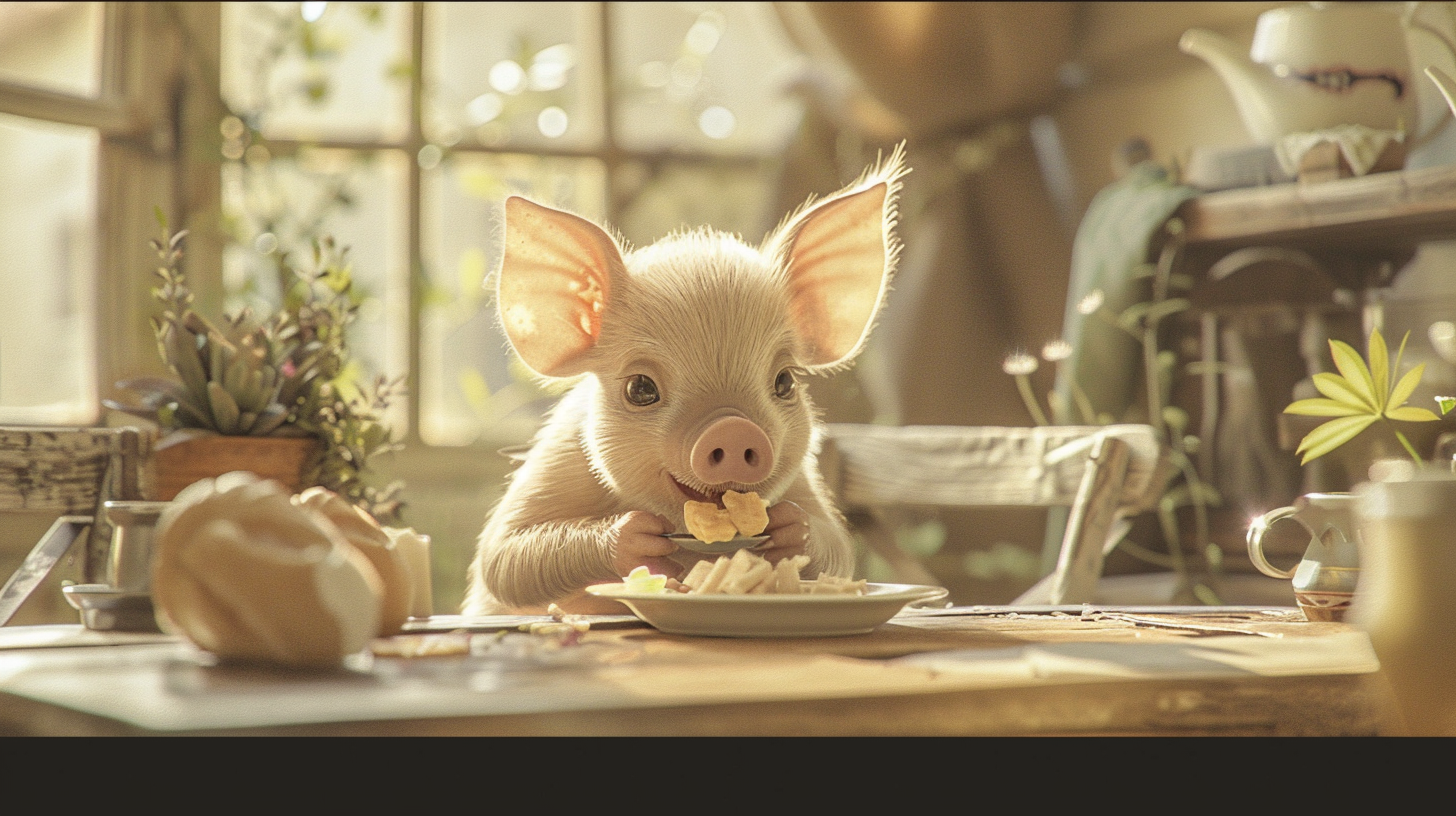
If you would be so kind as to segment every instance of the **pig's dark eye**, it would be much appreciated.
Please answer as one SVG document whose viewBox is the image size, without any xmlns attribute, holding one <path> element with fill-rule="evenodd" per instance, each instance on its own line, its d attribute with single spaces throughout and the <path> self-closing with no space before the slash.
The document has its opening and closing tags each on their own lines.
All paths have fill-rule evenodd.
<svg viewBox="0 0 1456 816">
<path fill-rule="evenodd" d="M 776 397 L 786 400 L 791 399 L 795 395 L 797 382 L 793 373 L 790 369 L 784 369 L 777 375 L 774 385 L 774 393 Z"/>
<path fill-rule="evenodd" d="M 645 406 L 653 404 L 660 400 L 660 394 L 656 383 L 648 376 L 637 374 L 627 378 L 625 385 L 625 398 L 630 404 L 638 406 Z"/>
</svg>

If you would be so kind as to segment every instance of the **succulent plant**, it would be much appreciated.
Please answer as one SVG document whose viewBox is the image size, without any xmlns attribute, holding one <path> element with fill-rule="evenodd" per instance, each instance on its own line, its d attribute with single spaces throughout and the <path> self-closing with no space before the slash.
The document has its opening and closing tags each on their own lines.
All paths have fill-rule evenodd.
<svg viewBox="0 0 1456 816">
<path fill-rule="evenodd" d="M 307 478 L 340 494 L 384 522 L 394 522 L 401 507 L 398 482 L 381 489 L 367 485 L 363 477 L 371 457 L 399 447 L 380 418 L 401 381 L 379 377 L 366 388 L 356 388 L 343 376 L 350 361 L 344 336 L 356 313 L 347 254 L 326 237 L 315 244 L 314 272 L 295 270 L 282 307 L 263 321 L 245 309 L 216 324 L 192 309 L 194 297 L 180 268 L 185 231 L 170 235 L 159 212 L 162 236 L 150 242 L 161 262 L 155 272 L 161 283 L 152 291 L 162 310 L 151 319 L 161 358 L 176 378 L 138 377 L 116 384 L 136 395 L 134 403 L 103 399 L 104 406 L 154 421 L 166 432 L 193 430 L 231 436 L 308 436 L 320 440 L 324 451 Z"/>
<path fill-rule="evenodd" d="M 178 381 L 149 378 L 119 384 L 145 394 L 146 414 L 166 428 L 201 428 L 225 435 L 268 435 L 278 430 L 288 418 L 289 407 L 282 397 L 283 380 L 262 328 L 247 328 L 244 313 L 228 320 L 222 329 L 191 309 L 193 298 L 178 268 L 185 231 L 172 236 L 166 244 L 153 240 L 163 262 L 156 272 L 163 282 L 154 292 L 164 310 L 151 320 L 160 354 Z M 137 413 L 131 407 L 108 405 Z"/>
</svg>

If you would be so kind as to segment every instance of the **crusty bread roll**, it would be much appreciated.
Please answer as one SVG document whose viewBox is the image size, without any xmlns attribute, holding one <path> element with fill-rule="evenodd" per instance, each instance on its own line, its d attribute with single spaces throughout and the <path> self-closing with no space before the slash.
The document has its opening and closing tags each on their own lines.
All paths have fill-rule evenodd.
<svg viewBox="0 0 1456 816">
<path fill-rule="evenodd" d="M 376 569 L 383 583 L 383 604 L 379 636 L 389 636 L 401 632 L 410 613 L 414 588 L 411 570 L 404 554 L 393 539 L 373 517 L 338 494 L 324 487 L 315 485 L 292 497 L 295 504 L 321 513 L 334 523 L 349 541 L 367 557 Z"/>
<path fill-rule="evenodd" d="M 379 631 L 384 592 L 377 570 L 326 516 L 294 504 L 286 487 L 241 471 L 194 483 L 180 492 L 158 518 L 152 594 L 160 625 L 222 658 L 310 666 L 331 666 L 364 649 Z"/>
</svg>

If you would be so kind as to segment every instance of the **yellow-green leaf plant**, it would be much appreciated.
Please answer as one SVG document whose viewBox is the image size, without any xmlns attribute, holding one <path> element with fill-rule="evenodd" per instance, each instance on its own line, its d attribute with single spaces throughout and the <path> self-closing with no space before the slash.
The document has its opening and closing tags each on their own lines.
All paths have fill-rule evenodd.
<svg viewBox="0 0 1456 816">
<path fill-rule="evenodd" d="M 1377 328 L 1369 336 L 1369 364 L 1348 344 L 1335 340 L 1328 341 L 1338 374 L 1320 373 L 1313 375 L 1313 383 L 1323 397 L 1297 400 L 1284 409 L 1284 413 L 1308 416 L 1331 417 L 1329 421 L 1319 425 L 1303 438 L 1295 451 L 1303 456 L 1300 464 L 1305 464 L 1336 449 L 1378 422 L 1386 423 L 1418 466 L 1424 462 L 1405 435 L 1391 421 L 1414 422 L 1438 421 L 1439 417 L 1428 409 L 1405 405 L 1424 375 L 1424 363 L 1416 365 L 1391 386 L 1391 375 L 1398 371 L 1409 332 L 1403 339 L 1392 366 L 1386 342 Z"/>
</svg>

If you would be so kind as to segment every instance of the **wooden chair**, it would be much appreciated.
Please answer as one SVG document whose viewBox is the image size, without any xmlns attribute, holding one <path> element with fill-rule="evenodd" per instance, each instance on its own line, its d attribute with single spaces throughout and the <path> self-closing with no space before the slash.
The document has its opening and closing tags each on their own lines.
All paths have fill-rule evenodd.
<svg viewBox="0 0 1456 816">
<path fill-rule="evenodd" d="M 1093 601 L 1106 555 L 1126 531 L 1130 517 L 1155 506 L 1168 475 L 1168 451 L 1150 425 L 1009 427 L 913 426 L 900 427 L 832 423 L 827 426 L 820 461 L 824 477 L 848 516 L 860 519 L 859 530 L 871 550 L 887 560 L 902 580 L 917 583 L 935 582 L 922 565 L 898 547 L 894 534 L 897 512 L 903 508 L 1066 507 L 1070 509 L 1055 570 L 1022 595 L 1016 604 L 1073 604 Z"/>
<path fill-rule="evenodd" d="M 150 477 L 145 466 L 154 444 L 154 433 L 137 428 L 37 427 L 0 426 L 0 512 L 55 513 L 59 516 L 0 591 L 0 626 L 4 626 L 83 533 L 87 529 L 81 572 L 88 583 L 104 581 L 113 527 L 102 510 L 108 500 L 142 500 L 148 497 Z"/>
</svg>

